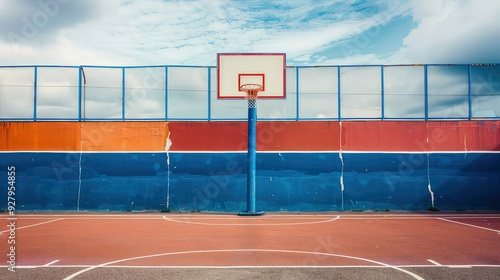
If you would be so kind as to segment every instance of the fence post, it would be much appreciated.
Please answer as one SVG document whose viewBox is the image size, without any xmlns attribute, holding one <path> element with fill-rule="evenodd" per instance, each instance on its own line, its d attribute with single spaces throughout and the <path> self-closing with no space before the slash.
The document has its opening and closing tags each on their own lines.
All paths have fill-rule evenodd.
<svg viewBox="0 0 500 280">
<path fill-rule="evenodd" d="M 208 74 L 207 72 L 208 78 L 208 92 L 207 90 L 208 95 L 207 98 L 208 98 L 207 102 L 208 110 L 208 115 L 207 117 L 209 122 L 211 119 L 211 68 L 209 65 L 207 68 L 208 70 Z"/>
<path fill-rule="evenodd" d="M 168 66 L 165 66 L 165 120 L 168 120 Z"/>
<path fill-rule="evenodd" d="M 296 69 L 296 104 L 296 121 L 298 121 L 300 117 L 300 109 L 299 86 L 299 71 L 300 67 L 297 66 L 295 69 Z"/>
<path fill-rule="evenodd" d="M 385 88 L 384 81 L 384 67 L 382 64 L 381 69 L 381 120 L 384 120 L 385 116 L 385 99 L 384 92 Z"/>
<path fill-rule="evenodd" d="M 341 121 L 341 69 L 339 65 L 338 68 L 338 72 L 337 76 L 338 80 L 338 88 L 337 86 L 338 94 L 338 121 Z"/>
<path fill-rule="evenodd" d="M 429 105 L 428 86 L 428 65 L 424 65 L 424 97 L 425 115 L 425 119 L 427 122 L 429 115 Z"/>
<path fill-rule="evenodd" d="M 38 67 L 36 66 L 34 66 L 34 85 L 33 96 L 34 100 L 33 115 L 33 120 L 36 121 L 37 119 L 37 83 Z"/>
<path fill-rule="evenodd" d="M 121 103 L 122 109 L 122 115 L 121 117 L 122 121 L 125 120 L 125 67 L 122 67 L 122 105 Z"/>
<path fill-rule="evenodd" d="M 472 66 L 470 63 L 468 66 L 468 120 L 472 120 Z"/>
</svg>

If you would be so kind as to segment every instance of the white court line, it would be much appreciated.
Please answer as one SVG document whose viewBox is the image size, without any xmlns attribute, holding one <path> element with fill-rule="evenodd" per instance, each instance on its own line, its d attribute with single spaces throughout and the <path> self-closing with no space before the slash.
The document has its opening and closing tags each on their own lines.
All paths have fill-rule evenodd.
<svg viewBox="0 0 500 280">
<path fill-rule="evenodd" d="M 164 214 L 159 214 L 155 215 L 105 215 L 107 216 L 99 215 L 48 215 L 44 216 L 40 215 L 29 215 L 19 216 L 15 219 L 43 219 L 59 217 L 69 220 L 154 220 L 163 219 Z M 317 220 L 332 219 L 338 217 L 338 215 L 321 215 L 323 216 L 313 215 L 267 215 L 265 216 L 260 216 L 259 219 L 268 220 Z M 179 215 L 175 214 L 168 216 L 178 219 L 190 219 L 190 218 L 202 220 L 235 220 L 242 219 L 242 217 L 237 217 L 236 214 L 230 215 L 203 215 L 205 214 L 197 215 Z M 255 219 L 255 217 L 245 217 L 246 220 Z"/>
<path fill-rule="evenodd" d="M 384 269 L 396 267 L 401 268 L 435 268 L 437 265 L 394 265 L 390 267 L 370 265 L 326 265 L 322 266 L 318 265 L 314 266 L 311 265 L 295 266 L 286 265 L 282 266 L 257 265 L 259 266 L 192 266 L 188 265 L 184 266 L 176 265 L 169 266 L 161 265 L 156 266 L 154 265 L 109 265 L 100 267 L 98 268 L 126 268 L 149 269 L 153 268 L 168 269 L 231 269 L 246 268 L 250 269 L 273 268 L 379 268 Z M 500 265 L 476 265 L 473 264 L 469 265 L 441 265 L 442 267 L 449 268 L 471 268 L 475 267 L 480 268 L 500 268 Z M 86 265 L 53 265 L 47 267 L 49 268 L 88 268 L 96 266 L 88 264 Z M 22 268 L 31 269 L 45 267 L 37 265 L 20 265 L 15 268 Z M 11 267 L 8 265 L 0 265 L 0 268 L 6 268 Z"/>
<path fill-rule="evenodd" d="M 257 252 L 280 253 L 284 253 L 303 254 L 324 256 L 337 257 L 351 259 L 368 262 L 379 265 L 385 267 L 394 269 L 409 275 L 416 279 L 421 280 L 425 279 L 414 273 L 399 267 L 376 261 L 368 259 L 345 255 L 344 255 L 316 252 L 298 251 L 286 250 L 244 249 L 236 249 L 232 250 L 208 250 L 190 251 L 176 252 L 157 254 L 135 257 L 118 260 L 105 263 L 93 266 L 74 273 L 67 277 L 62 280 L 70 280 L 79 275 L 94 269 L 103 267 L 117 263 L 122 262 L 141 259 L 158 257 L 176 255 L 186 254 L 205 253 L 212 253 L 235 252 Z"/>
<path fill-rule="evenodd" d="M 497 233 L 500 234 L 500 230 L 496 230 L 484 227 L 482 227 L 465 223 L 455 221 L 446 219 L 444 218 L 437 218 L 440 220 L 444 221 L 458 224 L 466 226 L 480 229 L 485 230 L 492 231 Z"/>
<path fill-rule="evenodd" d="M 105 215 L 107 216 L 101 215 L 48 215 L 44 216 L 40 215 L 30 215 L 18 216 L 18 218 L 33 219 L 43 219 L 61 217 L 61 219 L 74 220 L 155 220 L 162 219 L 166 215 L 161 214 L 157 215 Z M 264 220 L 316 220 L 335 219 L 340 215 L 267 215 L 265 216 L 260 216 L 259 219 Z M 173 215 L 168 215 L 172 218 L 179 219 L 179 220 L 186 219 L 209 220 L 233 220 L 244 219 L 241 217 L 237 217 L 236 214 L 230 215 L 207 215 L 203 214 L 199 215 L 179 215 L 175 214 Z M 245 217 L 246 220 L 256 219 L 256 217 Z"/>
<path fill-rule="evenodd" d="M 198 216 L 200 217 L 192 216 L 188 217 L 184 216 L 168 215 L 170 217 L 180 220 L 184 219 L 185 220 L 191 219 L 200 220 L 256 220 L 325 220 L 325 218 L 335 218 L 340 215 L 330 216 L 321 216 L 323 217 L 315 216 L 298 217 L 280 216 L 260 216 L 238 217 L 234 216 L 230 217 L 222 217 L 212 216 L 208 217 L 204 216 Z"/>
<path fill-rule="evenodd" d="M 335 216 L 337 217 L 331 219 L 318 221 L 289 223 L 280 223 L 262 224 L 252 223 L 246 224 L 230 223 L 226 224 L 214 223 L 209 223 L 197 222 L 182 220 L 171 219 L 166 216 L 163 216 L 163 219 L 168 220 L 166 221 L 181 223 L 198 225 L 219 226 L 280 226 L 301 225 L 305 225 L 323 223 L 331 222 L 339 219 L 341 217 L 339 216 Z M 239 219 L 248 221 L 251 219 L 241 218 Z"/>
<path fill-rule="evenodd" d="M 56 219 L 44 222 L 38 223 L 37 224 L 29 225 L 21 227 L 16 227 L 16 231 L 20 229 L 22 229 L 36 226 L 45 224 L 54 222 L 59 221 L 65 219 L 63 218 L 58 218 L 60 219 Z M 11 231 L 9 230 L 3 230 L 5 231 L 0 231 L 0 233 L 3 233 Z"/>
<path fill-rule="evenodd" d="M 433 260 L 429 259 L 426 260 L 429 261 L 431 263 L 432 263 L 437 266 L 441 266 L 443 265 Z"/>
<path fill-rule="evenodd" d="M 276 219 L 280 220 L 283 219 L 305 219 L 317 220 L 325 218 L 333 218 L 339 216 L 344 220 L 416 220 L 420 219 L 453 218 L 458 219 L 462 218 L 475 219 L 500 219 L 500 214 L 423 214 L 359 214 L 343 213 L 342 215 L 322 214 L 293 214 L 279 213 L 275 214 L 271 213 L 267 213 L 263 216 L 259 216 L 259 219 L 264 219 L 269 220 Z M 130 220 L 150 220 L 163 219 L 164 214 L 160 213 L 148 214 L 133 214 L 60 214 L 56 215 L 32 214 L 17 214 L 15 218 L 6 217 L 7 220 L 23 218 L 32 219 L 39 219 L 60 218 L 76 220 L 119 220 L 123 219 Z M 195 218 L 201 220 L 224 220 L 239 219 L 242 217 L 236 217 L 236 214 L 227 213 L 219 214 L 206 213 L 194 214 L 182 214 L 174 213 L 167 216 L 178 219 L 189 218 Z M 246 217 L 246 219 L 251 219 L 255 217 Z"/>
<path fill-rule="evenodd" d="M 48 263 L 44 265 L 43 266 L 43 267 L 47 267 L 55 263 L 59 262 L 59 260 L 55 260 L 53 261 Z"/>
<path fill-rule="evenodd" d="M 80 218 L 128 218 L 155 218 L 162 217 L 166 213 L 142 214 L 135 214 L 130 214 L 65 214 L 46 214 L 48 215 L 40 214 L 16 214 L 16 217 L 43 218 L 50 217 Z M 224 213 L 218 214 L 208 213 L 190 214 L 170 213 L 169 215 L 173 216 L 182 217 L 189 217 L 228 218 L 238 218 L 236 212 L 232 213 Z M 335 214 L 326 215 L 318 214 L 306 214 L 302 215 L 286 214 L 274 214 L 273 213 L 260 216 L 260 218 L 270 218 L 293 217 L 311 218 L 318 217 L 335 217 L 339 215 Z M 246 218 L 252 218 L 251 216 Z"/>
<path fill-rule="evenodd" d="M 380 218 L 387 219 L 423 219 L 446 218 L 470 218 L 474 219 L 483 218 L 500 219 L 500 213 L 496 214 L 452 214 L 454 213 L 446 214 L 415 214 L 397 213 L 395 214 L 346 214 L 342 215 L 342 219 L 382 219 Z"/>
<path fill-rule="evenodd" d="M 112 154 L 119 153 L 117 154 L 145 153 L 149 154 L 153 153 L 158 154 L 165 154 L 165 150 L 137 151 L 115 151 L 117 150 L 99 151 L 88 150 L 82 151 L 76 150 L 72 151 L 62 150 L 18 150 L 12 151 L 0 151 L 0 154 L 25 153 L 59 153 L 68 154 L 66 153 L 79 154 L 81 153 L 86 154 Z M 500 151 L 485 150 L 463 151 L 462 150 L 454 151 L 441 150 L 437 151 L 388 151 L 384 150 L 378 151 L 346 151 L 342 150 L 342 153 L 351 154 L 428 154 L 462 154 L 466 153 L 473 154 L 477 153 L 482 154 L 495 154 L 500 153 Z M 255 151 L 259 154 L 300 154 L 304 153 L 309 154 L 324 154 L 331 153 L 335 154 L 340 152 L 340 150 L 272 150 L 270 151 Z M 204 150 L 197 151 L 189 150 L 176 150 L 168 152 L 171 154 L 181 153 L 198 154 L 215 154 L 238 153 L 247 153 L 247 150 L 226 150 L 222 151 Z"/>
</svg>

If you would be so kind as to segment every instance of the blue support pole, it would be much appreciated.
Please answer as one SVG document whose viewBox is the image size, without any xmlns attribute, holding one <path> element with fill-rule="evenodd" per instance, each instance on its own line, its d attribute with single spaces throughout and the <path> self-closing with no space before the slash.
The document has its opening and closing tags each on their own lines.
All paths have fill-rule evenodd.
<svg viewBox="0 0 500 280">
<path fill-rule="evenodd" d="M 247 165 L 248 170 L 247 175 L 247 188 L 248 192 L 247 205 L 248 208 L 247 211 L 252 213 L 256 211 L 256 148 L 256 108 L 248 108 L 248 142 Z"/>
<path fill-rule="evenodd" d="M 256 127 L 257 115 L 256 100 L 248 100 L 248 141 L 247 164 L 247 211 L 239 212 L 238 215 L 243 216 L 259 216 L 264 214 L 264 211 L 256 211 Z"/>
</svg>

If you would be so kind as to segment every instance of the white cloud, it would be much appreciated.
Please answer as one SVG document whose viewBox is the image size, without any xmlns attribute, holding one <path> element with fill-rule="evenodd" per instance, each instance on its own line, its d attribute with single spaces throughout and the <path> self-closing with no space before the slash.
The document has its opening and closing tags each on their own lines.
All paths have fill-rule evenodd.
<svg viewBox="0 0 500 280">
<path fill-rule="evenodd" d="M 14 0 L 2 0 L 14 11 L 15 17 L 3 21 L 10 23 L 19 23 L 23 18 L 32 19 L 38 14 L 45 13 L 48 19 L 46 24 L 37 28 L 35 36 L 27 41 L 21 39 L 10 45 L 19 52 L 0 53 L 0 57 L 13 64 L 23 63 L 78 64 L 133 64 L 137 65 L 164 64 L 215 65 L 216 53 L 223 52 L 287 52 L 289 58 L 310 56 L 323 49 L 333 42 L 355 36 L 402 13 L 406 9 L 404 5 L 396 4 L 378 13 L 371 12 L 365 15 L 361 10 L 368 10 L 384 5 L 379 3 L 371 5 L 361 2 L 360 12 L 354 6 L 358 1 L 337 2 L 309 1 L 247 1 L 244 6 L 239 2 L 227 0 L 215 1 L 166 1 L 154 0 L 117 2 L 119 1 L 43 0 L 39 3 L 52 3 L 58 12 L 51 15 L 39 4 L 26 5 Z M 3 30 L 4 44 L 14 42 L 5 38 L 11 33 L 23 35 L 22 29 Z M 43 49 L 47 49 L 54 54 L 43 53 Z M 72 56 L 59 56 L 71 52 Z M 302 60 L 305 64 L 315 62 Z M 65 4 L 56 5 L 60 1 Z M 22 9 L 27 5 L 30 9 Z"/>
<path fill-rule="evenodd" d="M 212 1 L 108 0 L 43 0 L 31 2 L 8 0 L 0 0 L 0 43 L 2 47 L 0 54 L 3 64 L 97 64 L 130 65 L 169 64 L 214 65 L 217 52 L 286 52 L 290 61 L 304 65 L 345 62 L 370 64 L 381 63 L 429 63 L 494 62 L 500 60 L 500 41 L 497 37 L 500 32 L 500 25 L 496 24 L 496 18 L 500 9 L 500 2 L 493 0 L 436 0 L 432 1 L 404 0 L 388 3 L 384 1 L 328 1 L 248 1 L 243 4 L 229 0 Z M 372 28 L 386 24 L 395 18 L 408 15 L 411 11 L 416 25 L 402 43 L 402 48 L 387 59 L 371 52 L 346 53 L 344 58 L 338 58 L 338 54 L 324 51 L 341 42 L 365 42 L 366 32 Z"/>
<path fill-rule="evenodd" d="M 492 0 L 440 0 L 428 1 L 412 0 L 413 16 L 417 26 L 404 40 L 404 47 L 392 56 L 390 60 L 397 63 L 490 63 L 500 61 L 500 36 L 500 26 L 498 22 L 498 16 L 500 12 L 500 1 Z"/>
</svg>

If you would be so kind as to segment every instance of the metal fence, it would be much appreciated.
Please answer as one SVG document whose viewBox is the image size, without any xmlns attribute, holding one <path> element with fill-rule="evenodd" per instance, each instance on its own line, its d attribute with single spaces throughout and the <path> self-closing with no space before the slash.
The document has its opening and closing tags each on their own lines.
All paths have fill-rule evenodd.
<svg viewBox="0 0 500 280">
<path fill-rule="evenodd" d="M 124 121 L 131 120 L 246 120 L 246 100 L 217 99 L 217 68 L 212 66 L 179 66 L 173 65 L 151 66 L 63 66 L 35 65 L 31 66 L 0 66 L 0 121 L 29 120 L 33 121 L 52 120 L 89 121 L 94 120 Z M 395 119 L 435 120 L 442 119 L 500 119 L 500 64 L 415 64 L 409 65 L 355 65 L 333 66 L 295 66 L 286 68 L 286 99 L 263 99 L 258 101 L 258 119 L 263 120 L 339 120 L 372 119 L 376 120 Z"/>
</svg>

